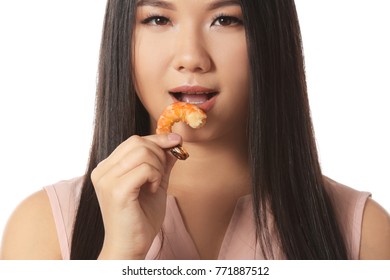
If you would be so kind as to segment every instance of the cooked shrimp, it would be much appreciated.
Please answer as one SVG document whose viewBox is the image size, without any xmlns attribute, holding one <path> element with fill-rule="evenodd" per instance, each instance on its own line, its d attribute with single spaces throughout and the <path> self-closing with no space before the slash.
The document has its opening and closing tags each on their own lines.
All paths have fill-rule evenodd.
<svg viewBox="0 0 390 280">
<path fill-rule="evenodd" d="M 199 128 L 206 124 L 207 114 L 195 105 L 184 102 L 175 102 L 167 107 L 163 112 L 160 117 L 157 123 L 156 134 L 168 133 L 172 132 L 172 126 L 177 122 L 181 121 L 187 124 L 193 128 Z M 187 152 L 179 145 L 171 149 L 172 154 L 178 158 L 183 160 L 189 157 Z"/>
<path fill-rule="evenodd" d="M 163 112 L 158 120 L 156 132 L 157 134 L 168 133 L 172 132 L 172 127 L 175 123 L 180 121 L 184 122 L 193 128 L 199 128 L 203 126 L 206 122 L 207 115 L 198 107 L 195 105 L 184 102 L 175 102 L 167 107 Z"/>
</svg>

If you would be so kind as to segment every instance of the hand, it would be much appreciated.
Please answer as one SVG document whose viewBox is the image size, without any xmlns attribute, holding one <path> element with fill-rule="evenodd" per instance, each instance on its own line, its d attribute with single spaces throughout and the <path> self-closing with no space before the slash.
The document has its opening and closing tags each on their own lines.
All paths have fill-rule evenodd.
<svg viewBox="0 0 390 280">
<path fill-rule="evenodd" d="M 160 230 L 164 219 L 168 184 L 170 171 L 177 159 L 166 149 L 181 143 L 181 137 L 176 134 L 163 134 L 143 137 L 137 136 L 132 136 L 117 147 L 111 155 L 100 163 L 92 172 L 91 177 L 98 199 L 102 214 L 105 231 L 104 245 L 98 259 L 144 259 L 155 237 Z"/>
</svg>

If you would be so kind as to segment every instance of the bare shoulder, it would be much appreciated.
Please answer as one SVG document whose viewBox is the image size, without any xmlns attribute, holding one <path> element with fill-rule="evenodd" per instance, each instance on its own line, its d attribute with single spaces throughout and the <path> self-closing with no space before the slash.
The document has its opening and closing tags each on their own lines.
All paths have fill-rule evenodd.
<svg viewBox="0 0 390 280">
<path fill-rule="evenodd" d="M 362 234 L 360 252 L 360 259 L 390 259 L 390 216 L 383 207 L 369 197 L 364 210 L 362 228 Z"/>
<path fill-rule="evenodd" d="M 60 247 L 57 237 L 55 224 L 51 210 L 49 199 L 45 191 L 41 190 L 33 194 L 27 198 L 18 206 L 10 217 L 4 232 L 0 252 L 0 259 L 61 259 Z"/>
</svg>

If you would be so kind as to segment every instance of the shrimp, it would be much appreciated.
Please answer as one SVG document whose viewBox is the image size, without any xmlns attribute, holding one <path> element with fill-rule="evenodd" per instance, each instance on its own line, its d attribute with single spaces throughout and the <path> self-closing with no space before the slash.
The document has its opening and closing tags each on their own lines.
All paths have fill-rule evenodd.
<svg viewBox="0 0 390 280">
<path fill-rule="evenodd" d="M 167 107 L 163 112 L 160 117 L 157 123 L 156 133 L 159 134 L 168 133 L 172 132 L 172 126 L 177 122 L 181 121 L 187 124 L 193 128 L 199 128 L 205 125 L 207 117 L 206 113 L 199 108 L 195 105 L 184 102 L 175 102 Z M 178 145 L 170 149 L 170 150 L 173 155 L 179 159 L 184 160 L 188 158 L 189 154 L 185 151 L 181 145 Z"/>
</svg>

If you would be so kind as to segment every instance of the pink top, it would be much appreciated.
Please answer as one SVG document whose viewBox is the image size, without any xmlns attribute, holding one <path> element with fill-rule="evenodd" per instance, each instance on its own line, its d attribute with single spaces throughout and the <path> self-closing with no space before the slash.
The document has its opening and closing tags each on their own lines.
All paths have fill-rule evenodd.
<svg viewBox="0 0 390 280">
<path fill-rule="evenodd" d="M 336 215 L 346 240 L 347 246 L 351 259 L 358 259 L 359 255 L 362 220 L 365 203 L 371 193 L 357 191 L 325 177 L 327 191 L 336 206 Z M 218 259 L 264 259 L 260 247 L 255 241 L 255 228 L 253 220 L 251 195 L 241 197 L 238 201 L 220 249 Z M 163 225 L 163 246 L 161 250 L 161 234 L 157 235 L 145 259 L 199 259 L 199 255 L 192 239 L 186 228 L 174 196 L 168 196 L 166 216 Z M 70 249 L 72 229 L 82 185 L 82 176 L 66 181 L 62 181 L 44 188 L 48 195 L 52 209 L 63 259 L 68 260 L 70 256 Z M 284 255 L 275 243 L 276 259 L 285 259 Z"/>
</svg>

